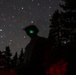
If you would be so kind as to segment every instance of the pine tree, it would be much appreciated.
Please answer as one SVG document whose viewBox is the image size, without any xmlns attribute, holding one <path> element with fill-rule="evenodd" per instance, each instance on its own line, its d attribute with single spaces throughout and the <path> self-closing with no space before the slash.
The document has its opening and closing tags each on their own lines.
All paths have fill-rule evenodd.
<svg viewBox="0 0 76 75">
<path fill-rule="evenodd" d="M 70 42 L 74 40 L 76 40 L 76 7 L 73 6 L 76 6 L 75 2 L 76 4 L 76 1 L 74 0 L 61 0 L 65 2 L 65 4 L 63 5 L 60 4 L 60 7 L 64 9 L 64 11 L 59 12 L 59 10 L 56 10 L 53 15 L 51 20 L 49 21 L 51 21 L 50 30 L 49 38 L 51 41 L 50 42 L 55 45 L 59 45 L 64 44 L 68 42 Z M 72 8 L 73 7 L 75 8 Z"/>
<path fill-rule="evenodd" d="M 53 18 L 49 20 L 51 21 L 50 30 L 49 39 L 52 41 L 49 41 L 53 43 L 51 44 L 58 45 L 59 45 L 60 47 L 62 39 L 61 34 L 62 36 L 62 30 L 63 28 L 61 23 L 62 21 L 62 17 L 60 12 L 58 11 L 60 10 L 56 10 L 53 15 L 52 17 Z"/>
<path fill-rule="evenodd" d="M 59 47 L 58 46 L 53 49 L 54 54 L 52 53 L 54 56 L 55 54 L 56 59 L 60 59 L 59 60 L 62 58 L 67 59 L 68 63 L 68 67 L 67 65 L 68 69 L 67 67 L 68 72 L 67 73 L 69 72 L 69 74 L 67 75 L 71 74 L 75 74 L 75 64 L 74 66 L 75 60 L 75 55 L 76 41 L 76 0 L 61 0 L 64 1 L 64 4 L 59 6 L 61 6 L 61 7 L 64 11 L 59 12 L 58 10 L 54 12 L 53 16 L 52 17 L 51 22 L 50 29 L 49 39 L 52 40 L 53 38 L 50 39 L 50 37 L 54 36 L 53 37 L 55 38 L 53 39 L 58 40 L 58 44 L 57 42 L 55 46 L 58 45 L 59 45 L 60 42 L 61 46 L 63 41 L 64 43 L 65 41 L 66 45 Z M 55 53 L 55 48 L 57 50 Z M 69 42 L 71 43 L 66 43 Z"/>
<path fill-rule="evenodd" d="M 24 61 L 24 57 L 23 59 L 24 54 L 23 51 L 23 47 L 22 49 L 19 56 L 19 67 L 23 67 Z"/>
<path fill-rule="evenodd" d="M 65 3 L 62 5 L 61 3 L 60 5 L 63 9 L 64 10 L 66 11 L 71 10 L 76 10 L 76 0 L 61 0 Z"/>
<path fill-rule="evenodd" d="M 18 66 L 18 56 L 17 52 L 16 52 L 12 59 L 12 68 L 16 69 Z"/>
<path fill-rule="evenodd" d="M 2 52 L 0 50 L 0 67 L 1 69 L 2 61 Z"/>
<path fill-rule="evenodd" d="M 67 71 L 67 75 L 76 75 L 75 66 L 76 68 L 75 64 L 76 64 L 75 60 L 76 54 L 75 56 L 76 42 L 76 0 L 61 0 L 64 1 L 64 4 L 59 6 L 61 6 L 61 7 L 64 11 L 61 12 L 61 13 L 63 17 L 63 23 L 62 23 L 66 29 L 68 33 L 68 38 L 70 41 L 71 42 L 66 45 L 67 49 L 66 48 L 67 56 L 66 57 L 68 62 Z M 70 50 L 70 51 L 69 52 L 69 50 Z"/>
<path fill-rule="evenodd" d="M 6 64 L 7 68 L 10 68 L 11 66 L 11 59 L 12 53 L 9 51 L 11 51 L 9 46 L 6 46 L 6 48 L 4 52 Z"/>
<path fill-rule="evenodd" d="M 75 40 L 76 40 L 76 0 L 61 0 L 65 2 L 64 3 L 62 6 L 60 3 L 60 7 L 65 11 L 62 11 L 61 13 L 63 17 L 63 23 L 62 23 L 66 29 L 68 33 L 68 36 L 70 41 Z"/>
<path fill-rule="evenodd" d="M 2 55 L 2 54 L 1 50 L 0 53 L 0 59 Z"/>
</svg>

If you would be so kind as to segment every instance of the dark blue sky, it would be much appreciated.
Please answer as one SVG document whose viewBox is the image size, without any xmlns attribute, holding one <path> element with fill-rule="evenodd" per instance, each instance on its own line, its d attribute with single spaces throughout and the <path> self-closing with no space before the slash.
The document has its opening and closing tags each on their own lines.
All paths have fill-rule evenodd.
<svg viewBox="0 0 76 75">
<path fill-rule="evenodd" d="M 49 25 L 51 24 L 49 20 L 51 17 L 51 16 L 56 9 L 60 9 L 59 4 L 60 3 L 62 2 L 59 0 L 0 0 L 0 50 L 2 51 L 4 50 L 6 46 L 10 46 L 10 48 L 13 54 L 17 51 L 19 53 L 21 49 L 21 48 L 25 48 L 25 46 L 29 43 L 30 39 L 22 29 L 23 28 L 31 24 L 35 24 L 39 29 L 40 30 L 39 35 L 40 36 L 48 38 L 46 37 L 48 37 L 49 29 Z"/>
</svg>

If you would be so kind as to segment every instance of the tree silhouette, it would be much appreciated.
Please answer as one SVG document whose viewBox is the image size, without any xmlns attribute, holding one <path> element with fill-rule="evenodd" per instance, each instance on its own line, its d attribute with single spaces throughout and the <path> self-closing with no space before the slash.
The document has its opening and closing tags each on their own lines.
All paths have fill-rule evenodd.
<svg viewBox="0 0 76 75">
<path fill-rule="evenodd" d="M 10 51 L 10 47 L 8 46 L 7 45 L 4 52 L 6 64 L 7 68 L 11 68 L 11 57 L 12 55 Z"/>
<path fill-rule="evenodd" d="M 17 69 L 18 65 L 18 57 L 17 52 L 16 52 L 12 59 L 12 68 Z"/>
<path fill-rule="evenodd" d="M 0 59 L 2 55 L 2 54 L 1 50 L 0 53 Z"/>
<path fill-rule="evenodd" d="M 19 67 L 23 67 L 24 61 L 24 57 L 23 59 L 24 54 L 23 51 L 23 47 L 22 49 L 19 56 Z"/>
<path fill-rule="evenodd" d="M 65 2 L 65 4 L 63 5 L 60 4 L 60 7 L 65 11 L 60 11 L 59 13 L 59 10 L 56 10 L 53 15 L 52 18 L 51 20 L 50 18 L 51 23 L 50 28 L 49 38 L 51 43 L 55 45 L 59 45 L 63 44 L 76 40 L 76 7 L 73 6 L 76 6 L 75 2 L 76 4 L 76 1 L 74 0 L 61 0 Z"/>
<path fill-rule="evenodd" d="M 76 1 L 74 0 L 61 0 L 65 2 L 64 3 L 63 6 L 61 3 L 60 5 L 63 9 L 64 10 L 66 11 L 71 10 L 76 10 Z"/>
<path fill-rule="evenodd" d="M 67 68 L 68 72 L 67 70 L 68 75 L 75 74 L 75 68 L 74 70 L 75 66 L 75 62 L 76 64 L 75 60 L 76 54 L 75 56 L 76 42 L 76 1 L 74 0 L 61 0 L 65 2 L 64 3 L 62 6 L 60 3 L 60 7 L 65 11 L 62 11 L 56 10 L 53 15 L 51 19 L 50 18 L 51 23 L 50 27 L 49 40 L 53 46 L 49 49 L 51 50 L 50 55 L 52 55 L 53 58 L 52 61 L 56 62 L 61 59 L 63 59 L 67 60 L 68 64 Z M 54 61 L 55 60 L 57 61 Z"/>
<path fill-rule="evenodd" d="M 59 10 L 56 10 L 53 15 L 52 17 L 53 18 L 49 20 L 51 21 L 50 30 L 49 39 L 51 40 L 52 44 L 58 45 L 56 44 L 60 45 L 61 43 L 61 13 L 60 15 Z"/>
<path fill-rule="evenodd" d="M 60 3 L 60 7 L 65 11 L 61 11 L 62 16 L 63 18 L 63 22 L 62 23 L 68 33 L 68 39 L 71 41 L 76 40 L 75 36 L 76 38 L 76 1 L 74 0 L 61 0 L 65 2 L 64 3 L 62 6 Z"/>
<path fill-rule="evenodd" d="M 2 52 L 0 50 L 0 69 L 2 66 Z"/>
</svg>

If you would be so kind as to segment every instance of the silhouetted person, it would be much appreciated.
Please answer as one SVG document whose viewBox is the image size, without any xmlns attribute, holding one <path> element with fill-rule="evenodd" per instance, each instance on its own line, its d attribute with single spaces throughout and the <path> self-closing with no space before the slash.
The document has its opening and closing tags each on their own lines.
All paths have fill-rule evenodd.
<svg viewBox="0 0 76 75">
<path fill-rule="evenodd" d="M 28 72 L 32 75 L 35 73 L 39 75 L 45 75 L 44 61 L 44 57 L 46 44 L 46 39 L 42 37 L 38 36 L 38 34 L 39 30 L 37 29 L 35 25 L 31 25 L 25 28 L 24 29 L 24 30 L 31 39 L 31 40 L 27 46 L 26 45 L 24 56 L 24 62 L 25 64 L 28 68 Z"/>
</svg>

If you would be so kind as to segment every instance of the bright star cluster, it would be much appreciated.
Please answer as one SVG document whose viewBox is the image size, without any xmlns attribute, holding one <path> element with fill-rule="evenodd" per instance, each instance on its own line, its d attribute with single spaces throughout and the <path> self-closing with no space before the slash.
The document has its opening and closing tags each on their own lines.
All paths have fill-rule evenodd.
<svg viewBox="0 0 76 75">
<path fill-rule="evenodd" d="M 6 46 L 10 46 L 10 48 L 13 54 L 17 51 L 19 53 L 21 49 L 21 48 L 25 48 L 25 46 L 29 43 L 30 39 L 22 29 L 23 28 L 31 24 L 35 24 L 39 29 L 40 30 L 39 35 L 44 37 L 48 37 L 49 29 L 50 22 L 49 20 L 55 9 L 59 8 L 59 5 L 58 5 L 60 1 L 58 0 L 0 0 L 0 50 L 2 51 L 4 50 Z"/>
</svg>

